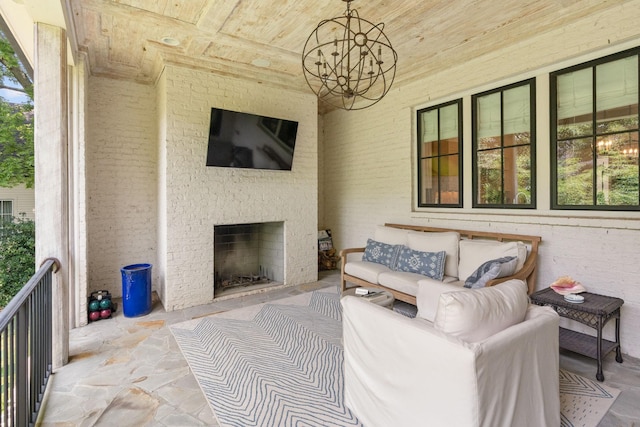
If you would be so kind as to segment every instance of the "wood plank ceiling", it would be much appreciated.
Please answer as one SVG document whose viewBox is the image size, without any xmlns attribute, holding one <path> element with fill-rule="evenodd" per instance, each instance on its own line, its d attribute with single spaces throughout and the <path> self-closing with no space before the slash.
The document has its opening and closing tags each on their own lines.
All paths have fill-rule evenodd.
<svg viewBox="0 0 640 427">
<path fill-rule="evenodd" d="M 305 41 L 321 20 L 342 15 L 346 8 L 346 2 L 339 0 L 66 0 L 69 4 L 80 50 L 87 52 L 92 75 L 131 80 L 151 85 L 156 81 L 164 63 L 172 63 L 229 75 L 240 76 L 295 90 L 309 91 L 302 73 L 301 55 Z M 357 9 L 361 17 L 374 23 L 385 22 L 385 31 L 399 56 L 395 85 L 399 85 L 539 34 L 571 23 L 625 1 L 579 0 L 400 0 L 356 1 L 350 7 Z M 161 41 L 168 36 L 180 44 L 171 47 Z M 268 59 L 270 66 L 260 67 L 255 64 Z"/>
</svg>

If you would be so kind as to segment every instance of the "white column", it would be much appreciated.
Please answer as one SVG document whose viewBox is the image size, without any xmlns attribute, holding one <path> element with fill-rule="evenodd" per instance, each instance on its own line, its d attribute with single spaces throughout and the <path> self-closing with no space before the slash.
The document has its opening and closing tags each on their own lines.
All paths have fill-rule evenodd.
<svg viewBox="0 0 640 427">
<path fill-rule="evenodd" d="M 47 257 L 55 257 L 61 262 L 61 268 L 53 277 L 53 370 L 67 364 L 69 353 L 69 221 L 68 186 L 68 121 L 66 32 L 62 28 L 40 23 L 35 23 L 35 56 L 34 79 L 35 133 L 34 139 L 35 149 L 36 256 L 37 267 Z"/>
<path fill-rule="evenodd" d="M 70 206 L 69 210 L 70 218 L 70 261 L 69 268 L 70 274 L 69 287 L 70 299 L 69 297 L 70 310 L 69 315 L 70 329 L 88 324 L 87 313 L 87 298 L 88 294 L 87 283 L 87 234 L 86 211 L 86 168 L 85 155 L 86 151 L 85 130 L 85 117 L 87 79 L 87 61 L 84 53 L 78 53 L 75 64 L 70 71 L 69 109 L 71 132 L 69 139 L 69 158 L 70 180 L 69 185 L 70 191 L 69 198 Z"/>
</svg>

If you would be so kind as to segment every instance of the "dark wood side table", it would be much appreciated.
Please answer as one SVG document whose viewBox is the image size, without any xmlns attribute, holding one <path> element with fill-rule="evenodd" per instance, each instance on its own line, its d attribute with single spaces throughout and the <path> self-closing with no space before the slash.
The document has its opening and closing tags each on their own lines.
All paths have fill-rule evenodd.
<svg viewBox="0 0 640 427">
<path fill-rule="evenodd" d="M 623 299 L 586 292 L 578 294 L 584 297 L 584 303 L 571 303 L 565 300 L 563 295 L 558 294 L 552 288 L 547 288 L 529 295 L 533 304 L 551 306 L 560 316 L 574 320 L 593 328 L 597 330 L 597 337 L 563 328 L 560 328 L 559 336 L 560 340 L 560 347 L 597 360 L 597 380 L 601 382 L 605 379 L 602 372 L 602 358 L 613 350 L 616 349 L 616 360 L 619 364 L 623 362 L 620 345 L 620 309 L 624 302 Z M 615 332 L 615 342 L 609 341 L 602 338 L 602 330 L 605 324 L 612 318 L 616 319 Z"/>
</svg>

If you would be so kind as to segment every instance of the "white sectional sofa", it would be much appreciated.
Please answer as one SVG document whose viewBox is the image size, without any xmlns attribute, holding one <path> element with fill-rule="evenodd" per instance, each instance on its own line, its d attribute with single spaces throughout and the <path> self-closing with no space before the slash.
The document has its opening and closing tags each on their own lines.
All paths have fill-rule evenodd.
<svg viewBox="0 0 640 427">
<path fill-rule="evenodd" d="M 560 425 L 558 315 L 552 308 L 529 305 L 524 281 L 513 279 L 495 286 L 464 292 L 443 292 L 437 299 L 435 314 L 419 309 L 417 318 L 412 319 L 353 296 L 342 297 L 345 386 L 345 405 L 368 427 L 404 426 L 531 427 Z M 418 294 L 418 306 L 424 306 L 423 295 Z"/>
<path fill-rule="evenodd" d="M 439 294 L 447 291 L 464 290 L 466 286 L 478 287 L 491 286 L 514 278 L 522 280 L 528 285 L 528 294 L 534 290 L 538 246 L 542 238 L 535 236 L 462 230 L 395 224 L 386 224 L 376 228 L 366 247 L 343 249 L 340 253 L 342 290 L 346 290 L 347 282 L 360 286 L 375 287 L 390 291 L 396 299 L 416 305 L 416 298 L 420 291 L 430 295 L 433 305 L 437 302 Z"/>
</svg>

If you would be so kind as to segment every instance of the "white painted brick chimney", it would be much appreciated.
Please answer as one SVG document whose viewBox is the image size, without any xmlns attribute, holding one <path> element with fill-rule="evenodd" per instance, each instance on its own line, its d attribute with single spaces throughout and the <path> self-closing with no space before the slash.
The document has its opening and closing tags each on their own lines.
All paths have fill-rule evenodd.
<svg viewBox="0 0 640 427">
<path fill-rule="evenodd" d="M 159 281 L 156 286 L 166 311 L 207 303 L 213 300 L 214 265 L 213 241 L 214 225 L 284 221 L 284 285 L 294 285 L 317 280 L 317 205 L 318 201 L 317 136 L 317 101 L 313 95 L 266 87 L 258 83 L 167 65 L 157 85 L 159 137 L 158 172 L 158 269 Z M 292 171 L 280 171 L 205 167 L 206 159 L 211 107 L 220 108 L 299 121 Z"/>
</svg>

